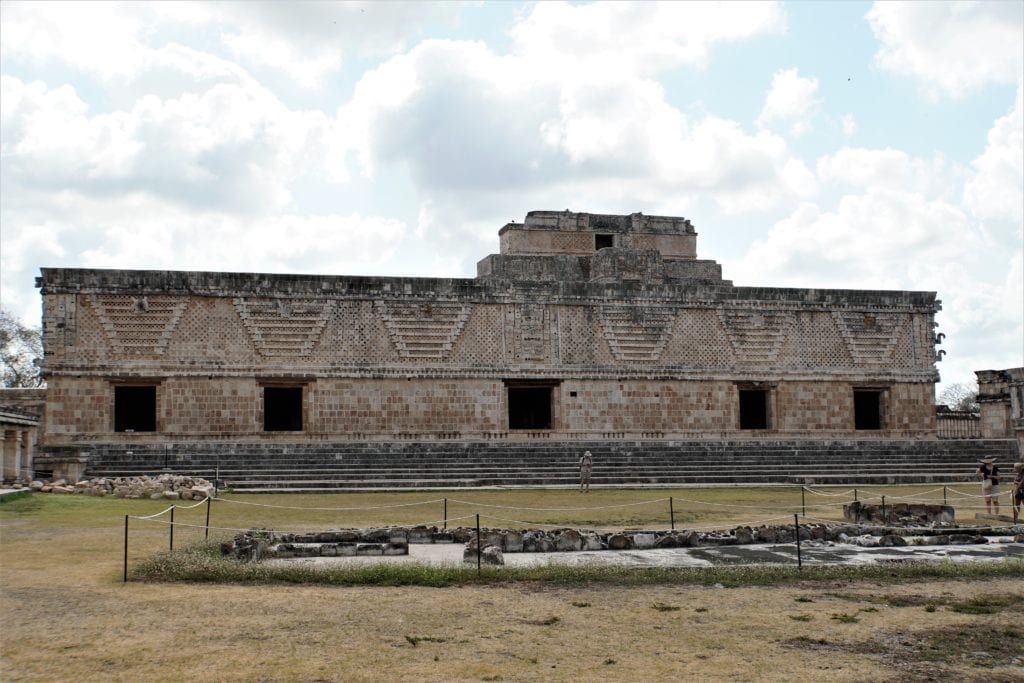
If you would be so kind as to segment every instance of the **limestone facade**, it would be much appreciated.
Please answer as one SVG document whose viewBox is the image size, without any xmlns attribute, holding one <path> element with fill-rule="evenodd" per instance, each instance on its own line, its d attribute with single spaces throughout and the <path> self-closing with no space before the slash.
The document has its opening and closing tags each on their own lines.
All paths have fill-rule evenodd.
<svg viewBox="0 0 1024 683">
<path fill-rule="evenodd" d="M 39 437 L 45 390 L 40 388 L 1 388 L 0 393 L 0 462 L 3 466 L 0 470 L 0 482 L 11 484 L 16 483 L 23 484 L 28 483 L 33 477 L 34 456 Z"/>
<path fill-rule="evenodd" d="M 1024 367 L 1001 370 L 988 370 L 976 371 L 979 390 L 978 397 L 980 411 L 981 435 L 985 438 L 1015 438 L 1018 443 L 1018 449 L 1024 460 Z"/>
<path fill-rule="evenodd" d="M 720 265 L 696 257 L 696 231 L 685 218 L 538 211 L 500 229 L 500 253 L 481 260 L 475 279 L 451 279 L 69 269 L 44 269 L 36 284 L 42 289 L 46 388 L 45 445 L 204 439 L 236 441 L 602 439 L 934 438 L 934 384 L 937 380 L 934 316 L 941 306 L 932 292 L 737 287 L 722 278 Z"/>
</svg>

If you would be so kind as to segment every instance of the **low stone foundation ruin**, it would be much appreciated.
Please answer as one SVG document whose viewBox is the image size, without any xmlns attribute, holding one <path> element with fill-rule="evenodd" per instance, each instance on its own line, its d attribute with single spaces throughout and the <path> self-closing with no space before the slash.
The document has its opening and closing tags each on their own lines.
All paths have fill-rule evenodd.
<svg viewBox="0 0 1024 683">
<path fill-rule="evenodd" d="M 952 524 L 955 520 L 955 511 L 952 506 L 932 504 L 909 504 L 901 503 L 890 505 L 865 504 L 857 501 L 843 507 L 843 514 L 845 519 L 857 523 L 876 523 L 905 525 L 946 524 Z"/>
<path fill-rule="evenodd" d="M 449 529 L 422 527 L 332 530 L 320 532 L 275 534 L 272 530 L 256 529 L 241 533 L 221 546 L 222 553 L 246 561 L 276 558 L 295 558 L 408 555 L 410 544 L 461 543 L 466 544 L 465 561 L 475 562 L 478 546 L 486 563 L 501 564 L 500 553 L 569 552 L 611 550 L 635 550 L 733 545 L 795 543 L 794 526 L 768 525 L 755 527 L 741 526 L 726 531 L 664 530 L 631 530 L 608 532 L 568 528 L 548 530 L 481 529 L 479 546 L 475 528 L 460 527 Z M 1015 542 L 1024 542 L 1024 526 L 977 529 L 943 527 L 917 528 L 863 524 L 800 524 L 800 540 L 852 544 L 863 547 L 906 546 L 910 536 L 917 545 L 959 545 L 988 543 L 988 536 L 1012 537 Z"/>
</svg>

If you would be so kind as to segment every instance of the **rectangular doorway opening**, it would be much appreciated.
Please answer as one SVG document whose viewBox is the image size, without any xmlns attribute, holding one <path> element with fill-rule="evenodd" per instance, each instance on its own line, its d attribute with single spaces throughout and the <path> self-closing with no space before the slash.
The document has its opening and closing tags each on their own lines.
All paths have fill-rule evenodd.
<svg viewBox="0 0 1024 683">
<path fill-rule="evenodd" d="M 266 386 L 264 390 L 264 431 L 302 431 L 303 425 L 303 411 L 302 407 L 303 391 L 302 387 L 272 387 Z"/>
<path fill-rule="evenodd" d="M 614 246 L 614 235 L 610 234 L 594 234 L 595 252 L 605 248 L 610 248 Z"/>
<path fill-rule="evenodd" d="M 507 390 L 508 398 L 508 420 L 510 429 L 552 429 L 552 387 L 519 387 L 509 386 Z"/>
<path fill-rule="evenodd" d="M 768 403 L 768 390 L 742 389 L 739 392 L 739 413 L 740 429 L 769 429 Z"/>
<path fill-rule="evenodd" d="M 156 431 L 156 386 L 114 386 L 114 428 L 116 432 L 151 432 Z"/>
<path fill-rule="evenodd" d="M 881 412 L 882 402 L 882 392 L 875 390 L 854 390 L 854 418 L 856 430 L 880 430 L 882 426 Z"/>
</svg>

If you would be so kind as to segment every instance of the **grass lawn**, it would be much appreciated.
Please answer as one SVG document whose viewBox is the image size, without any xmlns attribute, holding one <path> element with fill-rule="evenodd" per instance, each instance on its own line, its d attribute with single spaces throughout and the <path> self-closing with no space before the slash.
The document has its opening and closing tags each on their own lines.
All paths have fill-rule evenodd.
<svg viewBox="0 0 1024 683">
<path fill-rule="evenodd" d="M 417 587 L 121 583 L 124 515 L 143 516 L 163 510 L 167 503 L 39 494 L 0 505 L 0 680 L 122 680 L 357 681 L 408 680 L 853 680 L 912 679 L 1019 680 L 1024 658 L 1024 629 L 1018 617 L 1024 604 L 1024 573 L 996 578 L 911 580 L 882 576 L 804 581 L 771 587 L 658 584 L 635 586 L 602 583 L 502 582 L 441 588 Z M 212 540 L 231 533 L 228 529 L 261 526 L 282 530 L 440 522 L 447 496 L 449 520 L 479 514 L 484 526 L 522 526 L 507 521 L 608 529 L 625 527 L 668 528 L 668 497 L 672 495 L 677 527 L 727 527 L 775 518 L 788 521 L 800 506 L 800 488 L 701 489 L 596 491 L 586 496 L 572 491 L 487 490 L 358 494 L 227 496 L 242 503 L 216 502 L 211 509 Z M 130 563 L 134 566 L 167 548 L 167 525 L 131 520 Z M 807 496 L 807 518 L 839 519 L 843 497 Z M 207 509 L 176 510 L 176 523 L 203 525 Z M 934 490 L 935 486 L 884 489 L 887 500 Z M 175 547 L 199 540 L 202 530 L 178 526 Z"/>
</svg>

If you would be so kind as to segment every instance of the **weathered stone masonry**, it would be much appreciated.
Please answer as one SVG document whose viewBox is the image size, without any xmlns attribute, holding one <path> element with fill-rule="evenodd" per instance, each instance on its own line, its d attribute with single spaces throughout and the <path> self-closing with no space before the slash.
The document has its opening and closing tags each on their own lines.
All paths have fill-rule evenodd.
<svg viewBox="0 0 1024 683">
<path fill-rule="evenodd" d="M 48 381 L 44 445 L 210 439 L 297 441 L 395 440 L 908 438 L 934 436 L 935 314 L 940 305 L 932 292 L 791 289 L 732 286 L 715 262 L 696 259 L 696 231 L 684 218 L 538 211 L 500 230 L 501 253 L 483 259 L 473 280 L 114 270 L 44 269 L 38 281 L 44 300 L 45 373 Z"/>
</svg>

